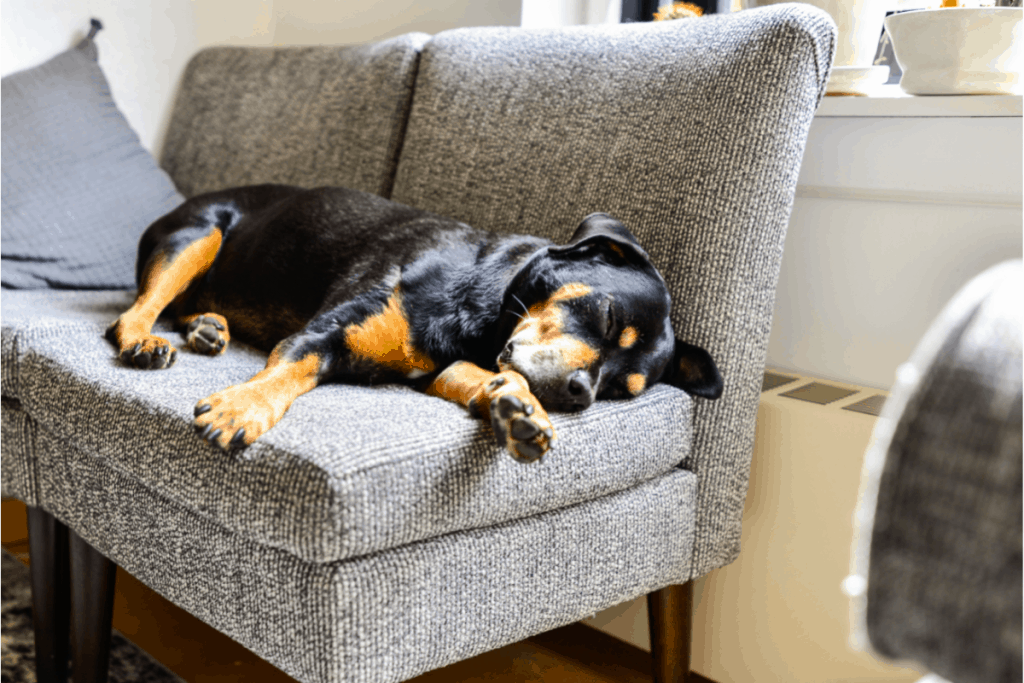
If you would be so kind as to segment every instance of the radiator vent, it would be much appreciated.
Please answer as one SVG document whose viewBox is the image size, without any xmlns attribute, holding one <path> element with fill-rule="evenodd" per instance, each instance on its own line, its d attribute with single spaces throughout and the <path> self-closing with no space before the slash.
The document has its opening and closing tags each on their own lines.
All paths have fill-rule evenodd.
<svg viewBox="0 0 1024 683">
<path fill-rule="evenodd" d="M 812 382 L 781 394 L 781 396 L 792 398 L 822 405 L 826 405 L 850 396 L 858 392 L 852 390 L 825 384 L 818 382 Z"/>
<path fill-rule="evenodd" d="M 793 382 L 797 381 L 798 378 L 778 374 L 770 371 L 766 371 L 763 377 L 762 392 L 768 391 Z"/>
<path fill-rule="evenodd" d="M 778 395 L 780 396 L 823 405 L 827 405 L 842 401 L 856 395 L 860 396 L 860 400 L 837 406 L 842 409 L 874 416 L 878 416 L 886 398 L 884 394 L 867 395 L 870 391 L 833 385 L 800 377 L 786 375 L 771 371 L 765 371 L 762 383 L 762 393 L 780 388 L 790 384 L 800 384 Z"/>
</svg>

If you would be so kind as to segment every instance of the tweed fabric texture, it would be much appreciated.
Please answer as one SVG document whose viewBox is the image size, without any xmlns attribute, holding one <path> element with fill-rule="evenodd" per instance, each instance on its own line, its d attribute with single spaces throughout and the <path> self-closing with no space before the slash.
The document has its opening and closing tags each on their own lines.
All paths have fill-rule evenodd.
<svg viewBox="0 0 1024 683">
<path fill-rule="evenodd" d="M 188 65 L 170 123 L 161 163 L 187 197 L 239 185 L 273 182 L 305 186 L 338 185 L 389 196 L 406 123 L 421 47 L 429 37 L 424 34 L 409 34 L 382 42 L 354 47 L 329 46 L 270 48 L 218 47 L 199 52 Z"/>
<path fill-rule="evenodd" d="M 875 441 L 866 458 L 855 567 L 867 590 L 855 602 L 857 625 L 865 631 L 875 649 L 885 656 L 919 661 L 946 679 L 967 683 L 1021 681 L 1022 673 L 1022 460 L 1022 314 L 1018 298 L 1024 285 L 1024 272 L 1019 261 L 996 266 L 971 282 L 952 301 L 933 324 L 908 363 L 900 369 L 897 385 L 876 428 Z"/>
<path fill-rule="evenodd" d="M 316 564 L 245 539 L 117 470 L 108 457 L 95 457 L 40 428 L 39 457 L 43 506 L 111 559 L 158 592 L 301 681 L 370 683 L 398 681 L 582 618 L 686 577 L 692 546 L 692 516 L 697 481 L 693 474 L 679 469 L 635 487 L 585 503 L 486 528 L 463 531 L 346 561 Z"/>
<path fill-rule="evenodd" d="M 0 452 L 0 469 L 3 495 L 13 496 L 29 504 L 37 504 L 34 472 L 36 467 L 32 449 L 34 428 L 19 400 L 18 380 L 19 354 L 32 347 L 36 340 L 48 338 L 65 338 L 81 332 L 94 335 L 98 320 L 113 320 L 131 304 L 134 298 L 133 293 L 122 290 L 100 291 L 50 290 L 31 291 L 0 290 L 0 393 L 2 397 L 2 448 Z"/>
<path fill-rule="evenodd" d="M 35 423 L 22 409 L 18 401 L 2 397 L 0 401 L 0 436 L 3 445 L 0 455 L 0 483 L 2 483 L 2 496 L 16 498 L 30 505 L 38 504 L 35 473 L 34 446 Z"/>
<path fill-rule="evenodd" d="M 488 28 L 453 30 L 439 34 L 424 49 L 408 128 L 392 199 L 495 231 L 539 234 L 563 244 L 585 214 L 608 211 L 632 230 L 665 277 L 673 297 L 672 320 L 678 337 L 708 348 L 725 378 L 724 397 L 716 402 L 696 401 L 694 447 L 676 457 L 701 478 L 694 577 L 732 561 L 738 552 L 757 406 L 783 243 L 809 125 L 828 79 L 836 28 L 827 14 L 805 5 L 784 5 L 698 20 L 544 30 Z"/>
<path fill-rule="evenodd" d="M 97 47 L 88 39 L 34 68 L 7 76 L 0 80 L 2 116 L 2 198 L 0 202 L 2 287 L 27 289 L 48 287 L 76 289 L 133 288 L 137 239 L 152 221 L 176 207 L 182 200 L 168 177 L 156 164 L 113 101 L 108 84 L 97 61 Z"/>
<path fill-rule="evenodd" d="M 352 557 L 463 529 L 483 527 L 571 505 L 634 486 L 672 469 L 689 438 L 691 398 L 675 388 L 660 385 L 633 400 L 600 402 L 580 414 L 553 415 L 559 445 L 540 463 L 524 467 L 496 445 L 491 428 L 458 405 L 399 386 L 365 387 L 326 384 L 297 399 L 283 420 L 236 460 L 198 438 L 191 427 L 193 406 L 207 395 L 250 378 L 265 366 L 266 355 L 235 341 L 223 356 L 213 358 L 180 351 L 177 364 L 167 371 L 142 371 L 121 367 L 102 332 L 114 317 L 112 293 L 82 292 L 78 299 L 80 327 L 66 327 L 60 335 L 35 334 L 35 324 L 49 330 L 47 292 L 4 292 L 4 327 L 16 327 L 33 340 L 30 346 L 19 342 L 16 363 L 18 395 L 25 410 L 52 433 L 108 460 L 114 468 L 225 527 L 259 543 L 293 552 L 302 559 L 325 562 Z M 53 308 L 59 320 L 72 306 L 65 294 Z M 161 322 L 156 331 L 180 346 L 180 337 Z"/>
</svg>

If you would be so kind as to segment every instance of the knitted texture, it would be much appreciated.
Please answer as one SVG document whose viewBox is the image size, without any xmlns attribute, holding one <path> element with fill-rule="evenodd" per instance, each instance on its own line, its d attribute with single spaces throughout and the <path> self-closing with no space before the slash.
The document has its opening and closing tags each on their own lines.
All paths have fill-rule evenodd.
<svg viewBox="0 0 1024 683">
<path fill-rule="evenodd" d="M 385 683 L 402 680 L 565 624 L 669 584 L 685 580 L 690 556 L 696 477 L 680 469 L 630 489 L 581 504 L 481 529 L 463 531 L 342 562 L 314 563 L 253 542 L 162 495 L 115 468 L 109 458 L 94 456 L 41 428 L 38 448 L 42 504 L 100 551 L 156 591 L 304 683 Z"/>
<path fill-rule="evenodd" d="M 140 235 L 151 222 L 176 207 L 182 200 L 168 177 L 156 164 L 113 101 L 108 83 L 97 61 L 97 47 L 90 38 L 36 67 L 2 78 L 2 222 L 2 287 L 25 289 L 41 288 L 94 289 L 135 287 L 136 246 Z"/>
<path fill-rule="evenodd" d="M 441 33 L 424 48 L 410 119 L 392 198 L 490 230 L 538 234 L 563 243 L 584 215 L 599 210 L 620 218 L 635 234 L 665 278 L 673 297 L 672 319 L 677 335 L 710 350 L 726 381 L 723 398 L 715 402 L 696 401 L 694 447 L 679 450 L 675 459 L 700 476 L 694 577 L 731 561 L 737 555 L 757 406 L 784 238 L 808 129 L 828 78 L 836 27 L 824 12 L 802 5 L 786 5 L 694 20 L 552 30 L 462 29 Z"/>
<path fill-rule="evenodd" d="M 248 379 L 264 367 L 266 355 L 236 341 L 220 358 L 181 352 L 175 367 L 158 372 L 123 368 L 102 332 L 129 297 L 119 292 L 82 292 L 76 297 L 40 292 L 3 292 L 3 333 L 16 338 L 17 356 L 3 360 L 16 371 L 17 395 L 24 410 L 53 434 L 108 460 L 111 466 L 166 497 L 247 538 L 294 553 L 302 559 L 325 562 L 356 556 L 459 530 L 486 526 L 559 508 L 628 488 L 672 469 L 689 439 L 691 398 L 675 388 L 660 385 L 632 400 L 599 402 L 580 414 L 553 414 L 559 444 L 542 462 L 525 467 L 496 445 L 491 427 L 458 405 L 399 386 L 365 387 L 336 384 L 322 386 L 296 400 L 281 422 L 235 460 L 197 436 L 192 426 L 194 404 L 210 394 Z M 181 338 L 161 321 L 156 332 L 181 347 Z M 5 439 L 3 461 L 20 455 Z M 72 311 L 77 311 L 78 326 L 62 325 Z"/>
<path fill-rule="evenodd" d="M 240 185 L 274 182 L 308 187 L 338 185 L 389 196 L 416 75 L 420 49 L 428 37 L 424 34 L 410 34 L 357 48 L 332 46 L 273 48 L 218 47 L 202 51 L 193 58 L 186 69 L 179 98 L 175 103 L 161 163 L 186 197 Z"/>
<path fill-rule="evenodd" d="M 35 474 L 34 447 L 35 424 L 23 410 L 18 401 L 4 397 L 0 401 L 0 436 L 3 446 L 0 456 L 0 479 L 3 496 L 16 498 L 30 505 L 38 505 Z"/>
<path fill-rule="evenodd" d="M 866 458 L 855 569 L 868 590 L 854 602 L 856 624 L 866 631 L 874 648 L 884 656 L 919 661 L 948 680 L 967 683 L 1021 681 L 1022 671 L 1022 383 L 1022 318 L 1019 300 L 1024 278 L 1020 261 L 999 265 L 975 279 L 956 296 L 933 324 L 908 363 L 900 368 L 897 384 L 876 427 L 874 443 Z"/>
</svg>

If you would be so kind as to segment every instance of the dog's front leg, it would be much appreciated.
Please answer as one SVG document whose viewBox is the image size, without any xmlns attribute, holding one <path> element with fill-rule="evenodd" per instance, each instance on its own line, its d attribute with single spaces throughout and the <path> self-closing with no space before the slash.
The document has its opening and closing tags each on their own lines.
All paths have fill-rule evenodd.
<svg viewBox="0 0 1024 683">
<path fill-rule="evenodd" d="M 427 388 L 427 393 L 465 406 L 471 414 L 478 415 L 492 424 L 499 445 L 506 446 L 517 461 L 532 462 L 539 459 L 553 447 L 556 438 L 554 429 L 545 410 L 531 392 L 524 377 L 513 370 L 496 373 L 487 371 L 470 362 L 460 361 L 447 367 Z"/>
</svg>

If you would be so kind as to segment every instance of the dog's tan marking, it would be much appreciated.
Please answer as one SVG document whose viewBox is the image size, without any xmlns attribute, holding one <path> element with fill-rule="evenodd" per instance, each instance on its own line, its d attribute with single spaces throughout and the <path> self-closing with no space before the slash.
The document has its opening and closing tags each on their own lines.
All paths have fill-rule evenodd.
<svg viewBox="0 0 1024 683">
<path fill-rule="evenodd" d="M 345 344 L 355 355 L 400 372 L 406 376 L 415 377 L 430 373 L 435 369 L 434 361 L 413 346 L 408 320 L 404 313 L 401 296 L 396 288 L 382 312 L 369 317 L 361 323 L 350 325 L 345 331 Z"/>
<path fill-rule="evenodd" d="M 643 391 L 646 385 L 646 378 L 643 374 L 637 373 L 629 374 L 626 382 L 628 391 L 633 395 L 637 395 Z"/>
<path fill-rule="evenodd" d="M 497 376 L 497 374 L 483 369 L 473 363 L 465 361 L 459 361 L 451 365 L 439 374 L 437 378 L 425 389 L 427 394 L 451 401 L 468 408 L 475 398 L 480 397 L 482 388 Z M 489 405 L 485 406 L 478 407 L 484 415 L 489 417 Z"/>
<path fill-rule="evenodd" d="M 316 387 L 322 358 L 315 353 L 308 354 L 297 361 L 282 361 L 280 345 L 270 355 L 265 368 L 245 383 L 233 386 L 211 395 L 197 403 L 197 409 L 209 404 L 209 409 L 197 416 L 194 421 L 197 428 L 212 425 L 212 431 L 220 428 L 221 434 L 214 440 L 221 448 L 228 449 L 232 439 L 240 428 L 245 430 L 244 437 L 236 445 L 252 443 L 280 420 L 296 398 Z"/>
<path fill-rule="evenodd" d="M 151 329 L 161 312 L 193 282 L 209 269 L 221 245 L 222 233 L 218 228 L 211 228 L 208 234 L 192 243 L 169 261 L 161 254 L 150 261 L 143 276 L 138 295 L 132 307 L 118 318 L 112 326 L 114 339 L 120 351 L 125 352 L 141 342 L 145 351 L 150 345 L 169 344 L 165 339 L 151 336 Z"/>
<path fill-rule="evenodd" d="M 622 332 L 619 339 L 619 344 L 620 348 L 627 349 L 633 346 L 636 342 L 638 338 L 638 334 L 637 329 L 631 326 L 627 326 Z"/>
<path fill-rule="evenodd" d="M 585 369 L 597 360 L 600 352 L 579 339 L 563 334 L 564 311 L 558 303 L 588 295 L 592 290 L 590 286 L 582 283 L 568 283 L 557 290 L 547 299 L 530 307 L 527 311 L 528 315 L 517 325 L 512 335 L 518 343 L 542 345 L 560 353 L 568 367 L 572 369 Z"/>
<path fill-rule="evenodd" d="M 547 301 L 548 304 L 570 299 L 583 297 L 589 294 L 593 290 L 590 286 L 583 283 L 567 283 L 554 292 Z"/>
</svg>

